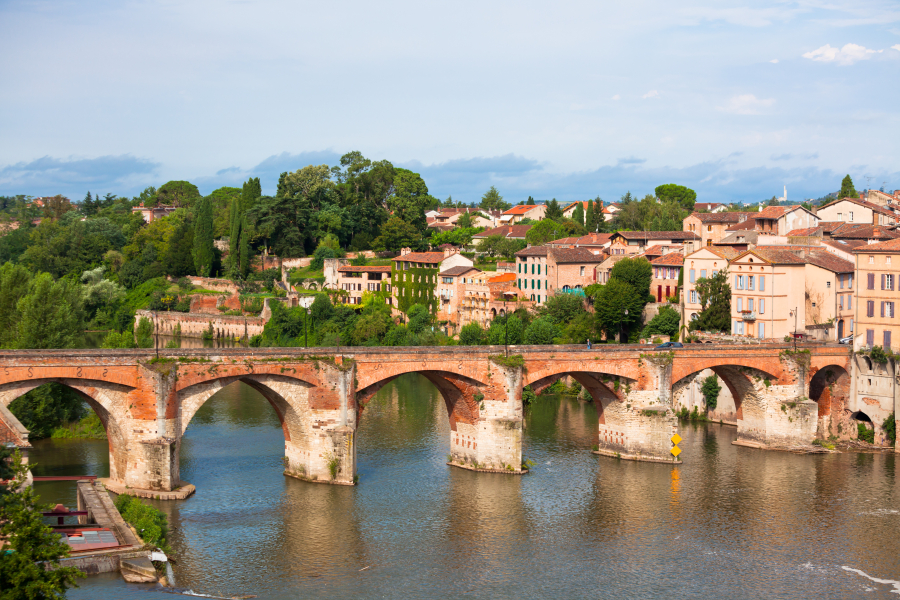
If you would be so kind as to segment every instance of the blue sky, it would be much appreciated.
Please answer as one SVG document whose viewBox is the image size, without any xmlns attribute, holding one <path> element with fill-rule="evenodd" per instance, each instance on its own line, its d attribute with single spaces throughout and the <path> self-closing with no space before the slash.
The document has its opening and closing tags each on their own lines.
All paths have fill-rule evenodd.
<svg viewBox="0 0 900 600">
<path fill-rule="evenodd" d="M 129 195 L 172 179 L 190 179 L 205 193 L 259 175 L 265 193 L 273 193 L 279 172 L 313 164 L 335 164 L 342 153 L 352 150 L 421 172 L 434 196 L 474 202 L 492 184 L 511 202 L 528 197 L 572 200 L 598 196 L 610 202 L 628 191 L 642 195 L 669 181 L 695 188 L 701 201 L 754 201 L 787 191 L 790 200 L 836 192 L 843 174 L 850 173 L 858 187 L 900 188 L 900 3 L 868 0 L 813 2 L 646 1 L 608 2 L 459 1 L 451 3 L 391 2 L 116 1 L 112 2 L 3 2 L 0 6 L 0 132 L 0 194 L 65 195 L 78 200 L 88 191 Z"/>
</svg>

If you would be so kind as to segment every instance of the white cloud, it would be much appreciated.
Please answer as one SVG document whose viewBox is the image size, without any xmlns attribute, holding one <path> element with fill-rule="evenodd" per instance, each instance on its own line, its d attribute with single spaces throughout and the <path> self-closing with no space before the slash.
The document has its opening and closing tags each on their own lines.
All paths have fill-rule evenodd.
<svg viewBox="0 0 900 600">
<path fill-rule="evenodd" d="M 773 59 L 769 61 L 770 63 L 775 64 L 779 63 L 779 59 Z"/>
<path fill-rule="evenodd" d="M 615 95 L 611 97 L 612 100 L 618 100 L 620 99 L 620 95 L 618 94 Z"/>
<path fill-rule="evenodd" d="M 883 50 L 878 50 L 868 49 L 862 46 L 855 44 L 849 43 L 839 49 L 828 44 L 817 49 L 803 54 L 802 56 L 815 61 L 826 62 L 836 62 L 841 65 L 850 65 L 860 60 L 868 59 L 874 54 L 883 52 Z"/>
<path fill-rule="evenodd" d="M 643 100 L 644 99 L 654 98 L 659 96 L 659 92 L 656 90 L 651 90 L 642 96 Z"/>
<path fill-rule="evenodd" d="M 892 46 L 890 47 L 895 50 L 900 51 L 900 44 L 897 44 Z"/>
<path fill-rule="evenodd" d="M 758 99 L 752 94 L 744 94 L 731 97 L 725 106 L 717 107 L 718 110 L 729 113 L 744 115 L 751 115 L 760 114 L 763 109 L 770 107 L 775 104 L 775 99 Z"/>
</svg>

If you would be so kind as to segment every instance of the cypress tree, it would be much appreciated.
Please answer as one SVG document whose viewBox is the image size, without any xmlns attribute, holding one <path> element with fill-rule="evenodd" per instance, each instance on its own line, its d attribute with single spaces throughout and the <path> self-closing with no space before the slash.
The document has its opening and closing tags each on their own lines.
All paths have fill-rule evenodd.
<svg viewBox="0 0 900 600">
<path fill-rule="evenodd" d="M 602 210 L 603 208 L 603 202 L 599 196 L 594 199 L 595 228 L 595 231 L 600 231 L 603 227 L 605 221 Z"/>
<path fill-rule="evenodd" d="M 592 233 L 596 232 L 597 226 L 595 212 L 594 214 L 593 202 L 589 201 L 587 203 L 587 208 L 585 218 L 585 226 L 588 232 Z"/>
<path fill-rule="evenodd" d="M 239 267 L 241 275 L 245 277 L 249 274 L 250 268 L 249 230 L 248 232 L 246 219 L 245 218 L 241 220 L 240 229 L 240 260 Z"/>
<path fill-rule="evenodd" d="M 583 202 L 579 201 L 576 206 L 573 212 L 573 218 L 576 222 L 582 226 L 585 226 Z"/>
<path fill-rule="evenodd" d="M 199 202 L 196 209 L 194 234 L 192 254 L 197 275 L 204 277 L 209 277 L 214 259 L 214 236 L 212 206 L 208 197 L 204 197 Z"/>
</svg>

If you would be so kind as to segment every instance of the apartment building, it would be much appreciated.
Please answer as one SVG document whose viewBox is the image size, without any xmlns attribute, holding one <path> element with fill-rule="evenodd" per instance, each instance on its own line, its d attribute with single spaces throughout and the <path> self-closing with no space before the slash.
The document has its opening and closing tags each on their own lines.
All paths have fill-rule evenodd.
<svg viewBox="0 0 900 600">
<path fill-rule="evenodd" d="M 685 308 L 685 321 L 692 321 L 696 319 L 702 308 L 696 286 L 698 282 L 702 279 L 714 276 L 719 270 L 728 270 L 728 260 L 736 257 L 741 253 L 728 247 L 711 246 L 713 247 L 704 247 L 684 257 L 683 267 L 686 271 L 683 280 L 683 300 Z"/>
<path fill-rule="evenodd" d="M 672 252 L 658 257 L 650 261 L 653 268 L 650 289 L 650 293 L 655 297 L 657 302 L 663 302 L 672 297 L 679 298 L 679 278 L 684 262 L 684 256 L 679 253 Z"/>
<path fill-rule="evenodd" d="M 620 231 L 611 235 L 611 244 L 610 249 L 629 248 L 642 252 L 652 245 L 683 245 L 692 241 L 700 242 L 700 237 L 697 233 L 688 231 Z"/>
<path fill-rule="evenodd" d="M 884 206 L 855 198 L 842 198 L 819 208 L 816 213 L 821 221 L 854 223 L 874 225 L 891 226 L 897 223 L 897 213 Z"/>
<path fill-rule="evenodd" d="M 900 306 L 900 283 L 897 278 L 900 273 L 900 238 L 889 241 L 861 246 L 855 249 L 856 259 L 857 296 L 856 311 L 857 326 L 854 332 L 856 349 L 878 345 L 896 351 L 900 348 L 900 339 L 897 310 Z"/>
<path fill-rule="evenodd" d="M 504 315 L 520 307 L 531 308 L 535 304 L 529 301 L 523 301 L 517 288 L 517 278 L 515 273 L 498 274 L 486 272 L 480 272 L 470 278 L 466 278 L 467 282 L 459 284 L 458 289 L 459 303 L 458 308 L 457 327 L 461 328 L 470 322 L 475 322 L 485 328 L 489 327 L 491 322 L 495 317 Z"/>
<path fill-rule="evenodd" d="M 462 285 L 473 282 L 482 272 L 472 266 L 463 265 L 449 268 L 439 272 L 436 293 L 438 297 L 438 308 L 436 316 L 438 321 L 447 321 L 455 327 L 458 323 L 458 312 L 460 300 L 460 290 Z"/>
<path fill-rule="evenodd" d="M 524 297 L 541 304 L 551 295 L 558 292 L 567 293 L 580 290 L 596 281 L 596 267 L 607 259 L 604 254 L 595 254 L 586 248 L 553 248 L 546 246 L 525 248 L 516 254 L 516 285 Z"/>
<path fill-rule="evenodd" d="M 503 212 L 499 220 L 503 225 L 513 225 L 526 218 L 536 221 L 543 220 L 547 208 L 545 204 L 537 205 L 520 205 L 514 206 L 508 210 Z"/>
<path fill-rule="evenodd" d="M 684 231 L 696 233 L 700 241 L 692 240 L 687 243 L 698 244 L 697 247 L 691 247 L 687 249 L 688 253 L 695 251 L 701 246 L 711 246 L 720 241 L 728 235 L 728 228 L 739 223 L 745 222 L 752 213 L 740 212 L 728 212 L 702 213 L 694 212 L 683 220 L 683 227 Z"/>
<path fill-rule="evenodd" d="M 391 293 L 391 266 L 364 266 L 342 265 L 337 268 L 337 289 L 347 292 L 347 303 L 355 305 L 361 304 L 363 293 L 368 292 L 373 293 L 380 292 Z M 391 303 L 391 299 L 389 295 L 386 302 Z"/>
</svg>

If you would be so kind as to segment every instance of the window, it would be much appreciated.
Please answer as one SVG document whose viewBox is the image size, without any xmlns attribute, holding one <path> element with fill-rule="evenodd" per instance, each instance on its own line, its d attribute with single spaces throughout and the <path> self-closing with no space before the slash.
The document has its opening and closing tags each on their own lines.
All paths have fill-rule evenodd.
<svg viewBox="0 0 900 600">
<path fill-rule="evenodd" d="M 867 276 L 867 289 L 872 290 L 874 290 L 875 282 L 875 274 L 873 273 L 868 273 Z"/>
<path fill-rule="evenodd" d="M 874 256 L 870 255 L 868 258 L 868 264 L 874 264 Z"/>
<path fill-rule="evenodd" d="M 535 265 L 536 264 L 532 263 L 531 268 L 531 274 L 534 275 L 535 273 Z"/>
<path fill-rule="evenodd" d="M 886 256 L 886 264 L 889 265 L 891 264 L 891 256 Z"/>
<path fill-rule="evenodd" d="M 707 230 L 708 232 L 712 232 L 712 227 L 711 225 L 707 225 Z"/>
<path fill-rule="evenodd" d="M 585 268 L 586 267 L 582 266 L 580 268 L 580 276 L 583 277 L 584 277 L 585 273 Z"/>
<path fill-rule="evenodd" d="M 541 273 L 541 266 L 539 263 L 537 266 L 537 274 L 540 275 Z"/>
<path fill-rule="evenodd" d="M 537 280 L 537 289 L 541 289 L 541 281 L 539 280 Z"/>
<path fill-rule="evenodd" d="M 838 214 L 837 212 L 838 221 L 844 220 L 843 219 L 843 213 L 839 212 Z"/>
<path fill-rule="evenodd" d="M 764 314 L 765 310 L 765 300 L 766 299 L 763 298 L 759 299 L 759 312 L 760 314 Z"/>
<path fill-rule="evenodd" d="M 743 308 L 743 298 L 737 298 L 736 303 L 737 301 L 737 312 L 742 312 Z"/>
<path fill-rule="evenodd" d="M 748 310 L 751 312 L 753 312 L 754 306 L 754 300 L 753 298 L 749 298 L 748 301 Z"/>
<path fill-rule="evenodd" d="M 891 332 L 886 330 L 883 333 L 883 347 L 885 350 L 890 349 L 891 345 Z"/>
<path fill-rule="evenodd" d="M 843 295 L 839 295 L 839 309 L 842 310 L 844 309 L 844 297 Z"/>
<path fill-rule="evenodd" d="M 443 277 L 442 279 L 443 283 L 448 284 L 452 284 L 453 282 L 453 278 L 451 277 Z"/>
<path fill-rule="evenodd" d="M 889 318 L 894 318 L 894 302 L 882 302 L 882 316 Z"/>
<path fill-rule="evenodd" d="M 765 338 L 765 323 L 761 321 L 758 325 L 758 337 L 761 339 Z"/>
<path fill-rule="evenodd" d="M 765 276 L 761 275 L 759 277 L 759 291 L 765 291 Z"/>
<path fill-rule="evenodd" d="M 847 310 L 852 309 L 852 294 L 848 294 L 847 297 Z"/>
<path fill-rule="evenodd" d="M 748 279 L 748 285 L 749 283 L 748 289 L 750 290 L 754 290 L 755 288 L 755 276 L 749 276 Z"/>
<path fill-rule="evenodd" d="M 871 346 L 870 347 L 874 345 L 874 330 L 870 329 L 869 328 L 866 332 L 866 342 L 867 346 Z"/>
<path fill-rule="evenodd" d="M 849 321 L 849 331 L 853 332 L 853 320 L 852 317 Z"/>
<path fill-rule="evenodd" d="M 831 281 L 827 281 L 826 284 L 826 288 L 830 288 L 831 286 Z"/>
<path fill-rule="evenodd" d="M 518 273 L 521 273 L 522 271 L 522 262 L 518 263 Z"/>
<path fill-rule="evenodd" d="M 867 311 L 866 316 L 869 317 L 874 317 L 874 301 L 869 300 L 871 301 L 867 301 Z"/>
<path fill-rule="evenodd" d="M 741 320 L 737 324 L 737 333 L 743 335 L 744 333 L 744 324 Z"/>
<path fill-rule="evenodd" d="M 892 274 L 887 274 L 883 277 L 885 277 L 885 289 L 893 291 L 894 287 L 894 275 Z"/>
<path fill-rule="evenodd" d="M 707 277 L 707 273 L 706 269 L 701 269 L 700 273 L 700 277 L 702 278 L 706 278 Z"/>
<path fill-rule="evenodd" d="M 852 289 L 853 285 L 853 274 L 850 274 L 846 277 L 848 277 L 848 289 Z"/>
<path fill-rule="evenodd" d="M 854 221 L 854 215 L 853 211 L 849 211 L 849 221 L 852 222 Z"/>
<path fill-rule="evenodd" d="M 706 244 L 708 246 L 713 246 L 711 237 L 710 239 L 707 239 Z"/>
<path fill-rule="evenodd" d="M 690 283 L 694 283 L 695 281 L 695 268 L 694 270 L 693 268 L 689 270 L 689 281 Z"/>
<path fill-rule="evenodd" d="M 694 304 L 695 304 L 699 303 L 698 299 L 698 295 L 697 292 L 692 290 L 690 293 L 690 302 Z"/>
<path fill-rule="evenodd" d="M 839 278 L 840 285 L 840 289 L 844 289 L 845 277 L 844 275 L 840 275 Z"/>
<path fill-rule="evenodd" d="M 537 295 L 537 302 L 540 303 L 541 301 L 541 296 L 539 295 Z"/>
</svg>

